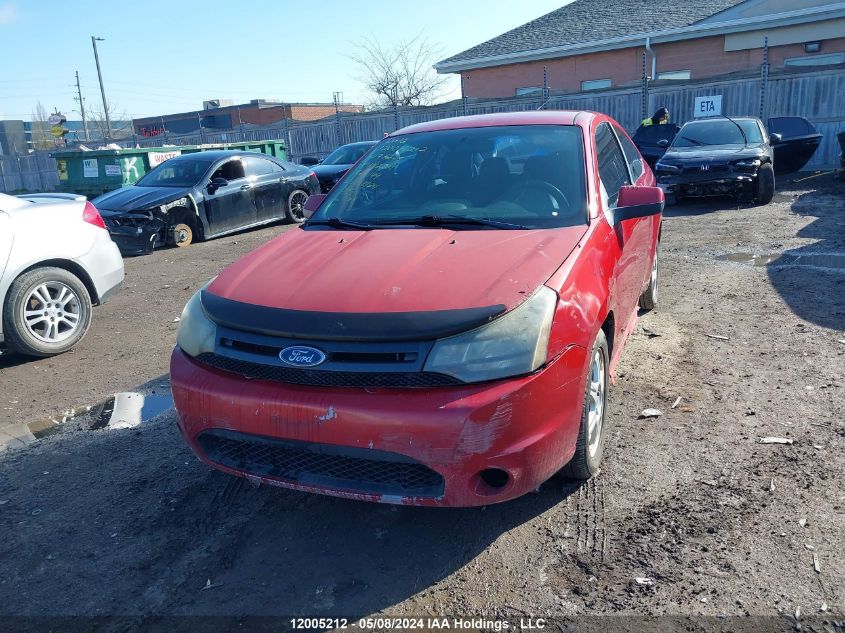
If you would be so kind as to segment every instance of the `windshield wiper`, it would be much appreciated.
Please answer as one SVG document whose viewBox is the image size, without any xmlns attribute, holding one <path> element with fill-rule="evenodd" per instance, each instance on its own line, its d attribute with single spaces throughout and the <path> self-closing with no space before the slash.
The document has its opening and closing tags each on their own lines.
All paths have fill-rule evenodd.
<svg viewBox="0 0 845 633">
<path fill-rule="evenodd" d="M 386 221 L 377 223 L 380 225 L 390 226 L 395 225 L 412 225 L 428 227 L 435 227 L 453 225 L 486 226 L 506 230 L 524 230 L 529 228 L 527 226 L 495 220 L 452 215 L 438 216 L 440 215 L 425 215 L 419 217 Z"/>
<path fill-rule="evenodd" d="M 304 226 L 320 225 L 329 226 L 333 228 L 359 230 L 367 231 L 377 227 L 373 225 L 346 221 L 336 217 L 332 217 L 322 220 L 308 220 Z"/>
<path fill-rule="evenodd" d="M 707 144 L 703 142 L 693 138 L 687 136 L 683 136 L 682 139 L 685 140 L 689 141 L 695 144 L 695 145 L 702 146 Z"/>
<path fill-rule="evenodd" d="M 729 117 L 723 114 L 724 118 L 725 118 L 732 122 L 739 130 L 743 138 L 744 143 L 744 147 L 748 145 L 748 142 L 747 137 L 743 129 L 736 121 Z"/>
</svg>

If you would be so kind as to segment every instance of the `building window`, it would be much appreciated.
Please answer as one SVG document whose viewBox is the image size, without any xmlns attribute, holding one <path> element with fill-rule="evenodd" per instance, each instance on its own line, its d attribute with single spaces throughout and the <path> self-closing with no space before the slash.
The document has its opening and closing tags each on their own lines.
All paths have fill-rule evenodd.
<svg viewBox="0 0 845 633">
<path fill-rule="evenodd" d="M 537 94 L 541 94 L 543 92 L 543 88 L 539 87 L 520 87 L 516 89 L 516 97 L 525 96 Z"/>
<path fill-rule="evenodd" d="M 816 55 L 791 58 L 784 59 L 784 66 L 812 66 L 838 64 L 845 63 L 845 53 L 833 53 L 835 54 Z"/>
<path fill-rule="evenodd" d="M 596 80 L 586 80 L 581 82 L 581 91 L 596 90 L 611 87 L 611 79 L 598 79 Z"/>
<path fill-rule="evenodd" d="M 808 42 L 804 44 L 805 53 L 819 53 L 821 50 L 821 41 L 814 41 L 812 42 Z"/>
<path fill-rule="evenodd" d="M 687 70 L 674 70 L 676 71 L 657 72 L 657 80 L 689 80 L 691 77 L 691 71 Z"/>
</svg>

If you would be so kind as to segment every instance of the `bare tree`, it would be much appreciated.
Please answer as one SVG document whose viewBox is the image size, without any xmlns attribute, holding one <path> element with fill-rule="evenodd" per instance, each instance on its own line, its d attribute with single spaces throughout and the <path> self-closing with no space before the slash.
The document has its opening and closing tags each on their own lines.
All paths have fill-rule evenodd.
<svg viewBox="0 0 845 633">
<path fill-rule="evenodd" d="M 46 110 L 39 101 L 32 113 L 31 140 L 32 148 L 36 150 L 46 150 L 56 148 L 56 139 L 51 136 L 51 126 L 49 122 L 49 116 Z"/>
<path fill-rule="evenodd" d="M 109 117 L 111 125 L 111 134 L 110 136 L 105 115 L 102 107 L 96 107 L 86 106 L 88 123 L 89 127 L 93 132 L 93 136 L 96 140 L 109 139 L 119 139 L 131 137 L 133 131 L 131 121 L 128 117 L 126 111 L 120 109 L 119 105 L 108 101 L 108 107 Z"/>
<path fill-rule="evenodd" d="M 409 40 L 400 41 L 393 45 L 387 45 L 371 37 L 361 39 L 357 45 L 357 51 L 348 57 L 357 65 L 360 74 L 358 78 L 374 96 L 371 106 L 377 108 L 391 107 L 395 105 L 404 106 L 430 105 L 442 94 L 444 85 L 448 78 L 436 74 L 432 66 L 442 55 L 442 48 L 419 35 Z"/>
</svg>

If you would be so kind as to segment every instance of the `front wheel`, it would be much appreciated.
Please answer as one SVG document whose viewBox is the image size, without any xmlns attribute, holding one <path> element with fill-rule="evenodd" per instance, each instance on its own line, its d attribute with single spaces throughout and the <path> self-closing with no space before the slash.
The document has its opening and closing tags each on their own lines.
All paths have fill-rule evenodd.
<svg viewBox="0 0 845 633">
<path fill-rule="evenodd" d="M 773 198 L 775 190 L 775 177 L 772 165 L 767 163 L 763 165 L 759 168 L 755 185 L 755 192 L 754 199 L 757 204 L 764 205 L 770 203 Z"/>
<path fill-rule="evenodd" d="M 289 223 L 302 223 L 305 219 L 304 208 L 305 202 L 308 197 L 308 193 L 300 189 L 295 189 L 289 196 L 286 211 L 286 218 Z"/>
<path fill-rule="evenodd" d="M 3 328 L 6 342 L 11 349 L 25 355 L 43 357 L 55 355 L 69 350 L 83 338 L 90 324 L 92 305 L 88 291 L 80 279 L 66 270 L 53 267 L 45 267 L 28 271 L 15 280 L 9 290 L 3 310 Z"/>
<path fill-rule="evenodd" d="M 572 459 L 560 472 L 563 477 L 576 480 L 587 480 L 598 472 L 601 463 L 606 432 L 606 415 L 609 369 L 609 357 L 607 341 L 604 332 L 600 328 L 592 348 L 588 370 L 586 390 L 575 453 Z"/>
</svg>

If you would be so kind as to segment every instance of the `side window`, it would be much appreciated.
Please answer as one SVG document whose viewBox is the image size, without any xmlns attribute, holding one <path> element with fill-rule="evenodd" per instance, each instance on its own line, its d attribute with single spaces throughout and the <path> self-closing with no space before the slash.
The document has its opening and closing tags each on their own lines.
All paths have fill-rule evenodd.
<svg viewBox="0 0 845 633">
<path fill-rule="evenodd" d="M 631 169 L 632 176 L 635 182 L 642 175 L 644 171 L 642 159 L 636 147 L 624 131 L 615 124 L 613 127 L 620 142 L 626 159 Z"/>
<path fill-rule="evenodd" d="M 600 180 L 606 192 L 609 206 L 614 207 L 617 203 L 620 187 L 631 183 L 627 165 L 622 151 L 608 123 L 601 123 L 596 132 L 596 142 L 597 156 Z"/>
<path fill-rule="evenodd" d="M 249 176 L 258 176 L 281 172 L 282 168 L 274 162 L 264 158 L 256 156 L 248 156 L 243 159 L 245 164 L 246 174 Z"/>
<path fill-rule="evenodd" d="M 226 179 L 228 181 L 232 181 L 240 179 L 245 177 L 243 162 L 239 158 L 235 158 L 224 163 L 212 174 L 212 179 L 219 177 Z"/>
</svg>

